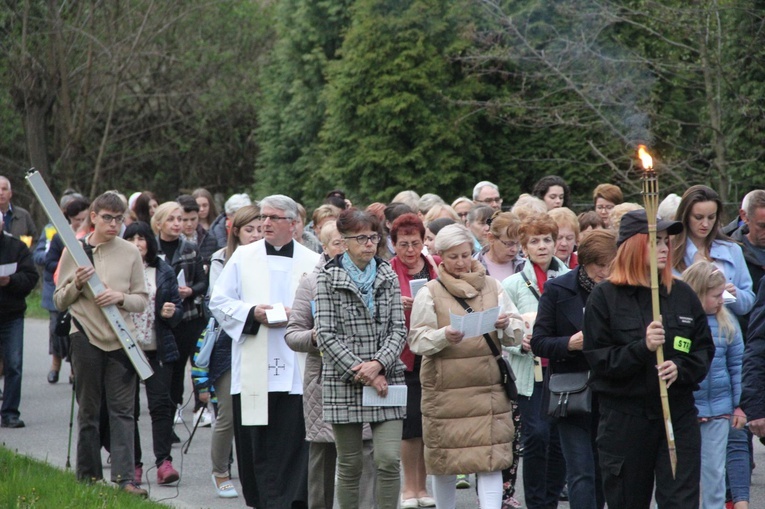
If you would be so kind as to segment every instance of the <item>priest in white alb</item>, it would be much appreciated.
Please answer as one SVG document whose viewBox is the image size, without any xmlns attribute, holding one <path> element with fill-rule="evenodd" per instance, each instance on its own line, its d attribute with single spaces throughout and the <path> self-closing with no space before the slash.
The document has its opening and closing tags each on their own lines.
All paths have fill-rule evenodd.
<svg viewBox="0 0 765 509">
<path fill-rule="evenodd" d="M 223 329 L 233 338 L 231 391 L 233 398 L 236 449 L 241 483 L 247 506 L 262 509 L 307 508 L 307 478 L 308 444 L 305 439 L 302 399 L 302 377 L 306 354 L 293 352 L 283 340 L 294 294 L 301 279 L 314 270 L 320 255 L 293 240 L 298 210 L 296 202 L 287 196 L 273 195 L 260 201 L 263 239 L 252 244 L 239 247 L 227 262 L 212 291 L 210 308 Z"/>
</svg>

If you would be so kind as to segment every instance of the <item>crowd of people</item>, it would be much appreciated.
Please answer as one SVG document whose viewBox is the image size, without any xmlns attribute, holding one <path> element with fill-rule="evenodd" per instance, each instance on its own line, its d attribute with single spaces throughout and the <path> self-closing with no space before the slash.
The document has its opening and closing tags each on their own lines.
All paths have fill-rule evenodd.
<svg viewBox="0 0 765 509">
<path fill-rule="evenodd" d="M 759 284 L 765 270 L 765 190 L 754 190 L 744 197 L 736 220 L 723 224 L 721 199 L 713 189 L 700 184 L 664 199 L 654 219 L 638 203 L 625 202 L 619 186 L 603 183 L 593 189 L 591 209 L 575 215 L 567 182 L 549 175 L 507 206 L 497 186 L 486 180 L 449 203 L 437 195 L 403 191 L 390 202 L 355 207 L 340 190 L 332 190 L 312 213 L 286 195 L 270 195 L 254 203 L 246 193 L 230 196 L 220 214 L 213 195 L 203 188 L 161 203 L 152 192 L 106 192 L 92 201 L 70 190 L 58 204 L 93 266 L 77 266 L 52 223 L 39 236 L 27 211 L 11 204 L 11 181 L 0 176 L 0 265 L 14 268 L 0 278 L 0 340 L 4 377 L 1 426 L 20 429 L 21 369 L 25 300 L 42 273 L 42 306 L 50 312 L 48 383 L 57 383 L 68 360 L 78 400 L 76 477 L 87 482 L 102 479 L 101 447 L 111 454 L 111 480 L 127 492 L 146 497 L 138 420 L 140 383 L 102 308 L 116 306 L 154 372 L 145 382 L 157 484 L 175 484 L 180 477 L 173 465 L 174 425 L 183 422 L 187 398 L 196 426 L 214 425 L 209 468 L 215 494 L 226 499 L 240 496 L 231 480 L 234 456 L 246 506 L 262 508 L 455 508 L 457 488 L 470 488 L 470 473 L 482 509 L 523 508 L 516 494 L 519 459 L 523 457 L 523 500 L 529 509 L 548 509 L 566 498 L 573 509 L 648 508 L 654 499 L 660 508 L 748 508 L 753 436 L 765 436 L 765 288 Z M 678 462 L 672 465 L 660 392 L 665 383 Z M 87 284 L 96 273 L 107 289 L 96 296 Z M 658 270 L 658 289 L 652 289 L 651 258 Z M 653 292 L 657 290 L 661 319 L 654 318 Z M 191 372 L 193 395 L 183 398 Z M 649 231 L 655 223 L 656 245 L 651 247 Z"/>
</svg>

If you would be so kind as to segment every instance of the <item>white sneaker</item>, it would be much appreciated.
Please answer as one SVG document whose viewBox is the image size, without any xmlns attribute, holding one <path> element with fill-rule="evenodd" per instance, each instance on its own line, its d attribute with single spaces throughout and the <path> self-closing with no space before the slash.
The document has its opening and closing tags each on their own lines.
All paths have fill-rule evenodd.
<svg viewBox="0 0 765 509">
<path fill-rule="evenodd" d="M 175 424 L 183 424 L 184 420 L 183 421 L 182 408 L 178 406 L 174 421 Z"/>
<path fill-rule="evenodd" d="M 194 413 L 193 423 L 195 426 L 198 420 L 199 422 L 198 427 L 210 427 L 213 422 L 213 417 L 211 413 L 206 406 Z M 200 412 L 201 414 L 201 421 L 200 418 Z"/>
</svg>

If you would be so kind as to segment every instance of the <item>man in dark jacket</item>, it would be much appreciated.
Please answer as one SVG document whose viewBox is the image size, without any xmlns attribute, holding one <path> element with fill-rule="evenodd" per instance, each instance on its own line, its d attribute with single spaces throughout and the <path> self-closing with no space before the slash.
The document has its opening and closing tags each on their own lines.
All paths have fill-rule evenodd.
<svg viewBox="0 0 765 509">
<path fill-rule="evenodd" d="M 0 296 L 0 347 L 4 361 L 4 397 L 0 411 L 0 428 L 24 428 L 24 423 L 19 417 L 19 408 L 21 393 L 23 349 L 24 315 L 26 308 L 26 298 L 35 286 L 39 277 L 29 250 L 23 242 L 3 230 L 4 223 L 3 216 L 0 214 L 0 270 Z"/>
<path fill-rule="evenodd" d="M 3 217 L 4 221 L 3 229 L 15 237 L 28 236 L 34 239 L 37 237 L 37 231 L 33 220 L 29 212 L 22 208 L 11 204 L 12 192 L 11 184 L 8 178 L 0 175 L 0 213 Z"/>
</svg>

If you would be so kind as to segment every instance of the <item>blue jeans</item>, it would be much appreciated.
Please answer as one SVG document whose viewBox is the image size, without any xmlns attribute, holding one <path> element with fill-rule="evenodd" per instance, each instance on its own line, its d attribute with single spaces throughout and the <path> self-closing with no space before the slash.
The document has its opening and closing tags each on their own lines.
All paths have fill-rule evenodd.
<svg viewBox="0 0 765 509">
<path fill-rule="evenodd" d="M 727 438 L 731 424 L 727 418 L 715 418 L 700 424 L 700 428 L 702 440 L 701 451 L 701 475 L 702 497 L 702 509 L 722 508 L 725 504 L 725 471 Z"/>
<path fill-rule="evenodd" d="M 730 427 L 728 435 L 727 446 L 727 459 L 726 463 L 727 471 L 727 476 L 733 502 L 745 501 L 749 501 L 750 495 L 751 467 L 751 460 L 749 444 L 749 433 L 747 429 L 738 429 Z"/>
<path fill-rule="evenodd" d="M 528 509 L 548 509 L 557 507 L 560 493 L 565 483 L 566 465 L 563 457 L 556 423 L 550 419 L 542 408 L 544 390 L 542 382 L 535 382 L 532 397 L 519 396 L 518 404 L 521 415 L 521 432 L 523 447 L 523 477 L 525 501 Z"/>
<path fill-rule="evenodd" d="M 18 418 L 20 414 L 18 409 L 21 397 L 22 375 L 23 345 L 24 321 L 23 316 L 18 318 L 0 322 L 0 349 L 2 349 L 2 357 L 4 361 L 4 397 L 0 411 L 0 416 L 4 422 L 12 418 Z"/>
<path fill-rule="evenodd" d="M 558 419 L 557 424 L 563 455 L 565 459 L 569 499 L 571 509 L 603 509 L 605 502 L 595 440 L 597 429 L 597 409 L 594 414 L 571 416 Z"/>
</svg>

